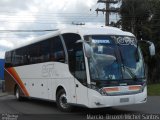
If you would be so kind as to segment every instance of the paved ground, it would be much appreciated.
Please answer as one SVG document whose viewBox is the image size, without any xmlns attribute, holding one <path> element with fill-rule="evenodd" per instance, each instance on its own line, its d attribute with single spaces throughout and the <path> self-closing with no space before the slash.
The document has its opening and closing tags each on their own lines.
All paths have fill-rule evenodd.
<svg viewBox="0 0 160 120">
<path fill-rule="evenodd" d="M 74 120 L 75 119 L 87 119 L 87 114 L 88 116 L 95 115 L 100 115 L 96 117 L 102 118 L 102 116 L 111 115 L 120 115 L 125 114 L 129 115 L 136 114 L 160 114 L 160 96 L 154 97 L 148 97 L 148 102 L 144 104 L 135 105 L 125 106 L 110 108 L 96 109 L 92 109 L 82 108 L 76 107 L 72 113 L 63 113 L 58 110 L 57 111 L 56 105 L 55 103 L 42 101 L 38 100 L 28 100 L 20 102 L 16 100 L 14 96 L 10 95 L 5 95 L 0 97 L 0 115 L 1 115 L 0 119 L 4 120 L 4 119 L 8 114 L 12 117 L 16 117 L 17 114 L 18 120 L 29 120 L 27 119 L 34 120 L 49 120 L 54 118 L 57 119 L 63 119 L 61 118 L 68 119 L 66 118 Z"/>
<path fill-rule="evenodd" d="M 2 92 L 2 90 L 0 90 L 0 97 L 2 97 L 8 95 L 7 93 Z"/>
</svg>

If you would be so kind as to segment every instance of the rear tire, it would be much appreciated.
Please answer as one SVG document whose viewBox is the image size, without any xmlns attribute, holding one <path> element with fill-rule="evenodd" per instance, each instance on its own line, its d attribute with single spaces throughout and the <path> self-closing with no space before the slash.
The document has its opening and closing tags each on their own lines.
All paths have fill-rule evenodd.
<svg viewBox="0 0 160 120">
<path fill-rule="evenodd" d="M 63 112 L 71 112 L 72 110 L 72 106 L 68 104 L 65 90 L 64 89 L 60 89 L 57 93 L 56 98 L 57 107 Z"/>
<path fill-rule="evenodd" d="M 18 101 L 22 101 L 23 99 L 24 98 L 20 95 L 20 91 L 19 87 L 16 87 L 15 96 Z"/>
</svg>

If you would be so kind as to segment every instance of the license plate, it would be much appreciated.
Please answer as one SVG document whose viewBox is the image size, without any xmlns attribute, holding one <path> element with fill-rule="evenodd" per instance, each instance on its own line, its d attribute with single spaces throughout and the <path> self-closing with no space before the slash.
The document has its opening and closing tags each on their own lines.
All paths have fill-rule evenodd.
<svg viewBox="0 0 160 120">
<path fill-rule="evenodd" d="M 120 101 L 120 103 L 129 102 L 129 98 L 121 98 Z"/>
</svg>

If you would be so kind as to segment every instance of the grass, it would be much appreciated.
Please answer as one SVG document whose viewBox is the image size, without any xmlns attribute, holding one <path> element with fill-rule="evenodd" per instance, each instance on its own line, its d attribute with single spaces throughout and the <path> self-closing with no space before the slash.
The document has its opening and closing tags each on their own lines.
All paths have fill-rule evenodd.
<svg viewBox="0 0 160 120">
<path fill-rule="evenodd" d="M 151 96 L 160 96 L 160 84 L 148 84 L 148 95 Z"/>
</svg>

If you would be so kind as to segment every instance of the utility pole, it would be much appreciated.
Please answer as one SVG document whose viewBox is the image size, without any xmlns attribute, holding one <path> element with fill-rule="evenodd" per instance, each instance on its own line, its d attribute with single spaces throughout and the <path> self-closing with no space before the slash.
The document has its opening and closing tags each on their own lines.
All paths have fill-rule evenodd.
<svg viewBox="0 0 160 120">
<path fill-rule="evenodd" d="M 119 12 L 119 8 L 110 8 L 110 4 L 114 4 L 118 3 L 118 0 L 98 0 L 97 4 L 98 3 L 104 3 L 106 6 L 106 8 L 100 9 L 98 8 L 94 11 L 96 11 L 98 15 L 98 12 L 102 12 L 105 13 L 105 25 L 108 26 L 109 26 L 109 14 L 112 12 L 116 12 L 114 13 Z"/>
</svg>

